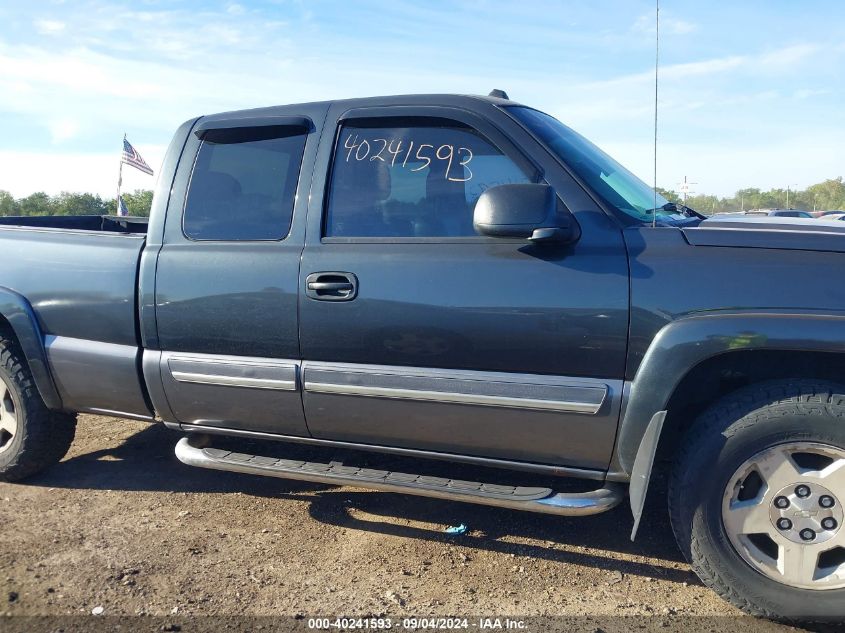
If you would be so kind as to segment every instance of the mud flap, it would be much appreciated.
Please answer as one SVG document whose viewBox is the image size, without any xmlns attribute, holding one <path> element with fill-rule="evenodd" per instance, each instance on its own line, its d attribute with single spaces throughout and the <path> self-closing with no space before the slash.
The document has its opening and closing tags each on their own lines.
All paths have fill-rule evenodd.
<svg viewBox="0 0 845 633">
<path fill-rule="evenodd" d="M 629 494 L 631 508 L 634 519 L 634 523 L 631 535 L 631 540 L 635 540 L 645 503 L 654 460 L 662 429 L 667 412 L 663 410 L 656 413 L 651 419 L 640 443 L 635 459 L 631 475 Z"/>
</svg>

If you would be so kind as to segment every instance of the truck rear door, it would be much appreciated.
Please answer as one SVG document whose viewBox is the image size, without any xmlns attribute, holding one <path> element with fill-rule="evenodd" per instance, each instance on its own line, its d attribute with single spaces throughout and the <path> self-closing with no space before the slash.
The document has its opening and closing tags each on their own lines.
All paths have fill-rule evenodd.
<svg viewBox="0 0 845 633">
<path fill-rule="evenodd" d="M 620 230 L 540 148 L 523 152 L 513 139 L 532 140 L 502 112 L 479 116 L 463 108 L 436 106 L 361 108 L 344 112 L 336 103 L 328 120 L 339 121 L 335 135 L 324 132 L 316 171 L 327 176 L 326 186 L 314 183 L 300 277 L 304 402 L 309 429 L 314 437 L 600 470 L 608 466 L 620 407 L 628 316 L 627 263 Z M 583 235 L 575 246 L 533 245 L 523 240 L 495 239 L 477 235 L 472 228 L 472 207 L 482 191 L 497 184 L 545 181 L 552 184 L 578 219 Z M 490 119 L 496 116 L 511 124 L 506 133 Z"/>
<path fill-rule="evenodd" d="M 168 209 L 155 276 L 156 340 L 147 345 L 159 351 L 145 354 L 145 374 L 152 362 L 159 366 L 164 397 L 155 404 L 161 415 L 179 423 L 302 436 L 307 435 L 299 390 L 298 277 L 310 176 L 326 106 L 305 107 L 298 110 L 274 109 L 263 115 L 230 119 L 222 115 L 201 120 L 190 134 L 177 170 Z"/>
</svg>

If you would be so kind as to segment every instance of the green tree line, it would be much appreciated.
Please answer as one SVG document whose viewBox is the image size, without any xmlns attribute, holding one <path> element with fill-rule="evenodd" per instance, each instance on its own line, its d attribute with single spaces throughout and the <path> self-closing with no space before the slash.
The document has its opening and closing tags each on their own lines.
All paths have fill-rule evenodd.
<svg viewBox="0 0 845 633">
<path fill-rule="evenodd" d="M 57 215 L 116 215 L 116 198 L 102 198 L 97 194 L 63 192 L 57 195 L 52 196 L 40 191 L 22 198 L 14 198 L 8 191 L 0 190 L 0 216 L 34 216 Z M 125 192 L 121 194 L 130 216 L 149 216 L 153 193 L 151 190 L 138 190 L 131 192 Z"/>
<path fill-rule="evenodd" d="M 22 198 L 15 198 L 7 191 L 0 190 L 0 216 L 79 215 L 113 215 L 117 212 L 115 198 L 104 199 L 95 194 L 62 192 L 54 197 L 40 191 Z M 686 204 L 701 213 L 708 214 L 767 208 L 787 208 L 787 189 L 772 189 L 765 192 L 754 187 L 738 190 L 731 198 L 704 194 L 698 194 L 687 197 Z M 845 210 L 845 181 L 840 177 L 818 183 L 801 190 L 789 191 L 788 207 L 806 210 Z M 130 216 L 149 216 L 153 193 L 150 189 L 121 193 Z M 659 188 L 659 192 L 670 201 L 682 201 L 682 195 L 676 191 Z"/>
<path fill-rule="evenodd" d="M 754 209 L 777 208 L 787 208 L 787 189 L 773 189 L 765 191 L 755 188 L 746 188 L 738 191 L 731 197 L 721 197 L 704 194 L 689 195 L 686 200 L 686 205 L 704 214 L 731 212 Z M 845 210 L 845 184 L 842 177 L 835 179 L 829 179 L 800 190 L 788 190 L 788 207 L 807 211 L 820 210 Z M 658 188 L 658 192 L 671 201 L 676 202 L 682 201 L 683 196 L 679 192 Z"/>
</svg>

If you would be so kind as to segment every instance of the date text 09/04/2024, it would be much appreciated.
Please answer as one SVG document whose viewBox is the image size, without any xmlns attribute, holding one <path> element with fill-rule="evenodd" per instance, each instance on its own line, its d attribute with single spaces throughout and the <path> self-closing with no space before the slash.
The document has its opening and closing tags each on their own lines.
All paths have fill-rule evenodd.
<svg viewBox="0 0 845 633">
<path fill-rule="evenodd" d="M 309 629 L 318 630 L 389 630 L 395 628 L 414 631 L 423 630 L 465 630 L 469 629 L 488 630 L 525 630 L 527 625 L 524 620 L 508 618 L 488 617 L 480 617 L 473 621 L 468 618 L 450 617 L 410 617 L 404 618 L 400 621 L 395 621 L 391 618 L 340 618 L 309 618 L 307 625 Z"/>
</svg>

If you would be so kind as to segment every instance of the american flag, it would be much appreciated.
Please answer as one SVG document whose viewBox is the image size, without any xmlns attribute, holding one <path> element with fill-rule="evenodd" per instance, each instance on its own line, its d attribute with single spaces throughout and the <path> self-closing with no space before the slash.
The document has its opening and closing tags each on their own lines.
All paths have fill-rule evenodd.
<svg viewBox="0 0 845 633">
<path fill-rule="evenodd" d="M 118 216 L 128 216 L 128 209 L 121 195 L 118 198 Z"/>
<path fill-rule="evenodd" d="M 123 151 L 121 159 L 121 162 L 132 166 L 149 175 L 153 175 L 154 172 L 138 153 L 132 145 L 124 138 L 123 143 Z"/>
</svg>

